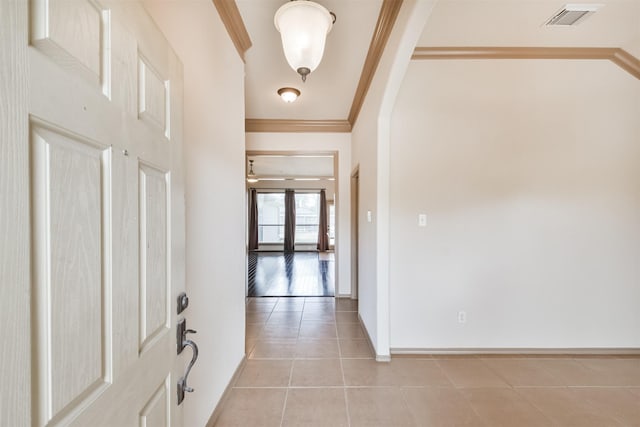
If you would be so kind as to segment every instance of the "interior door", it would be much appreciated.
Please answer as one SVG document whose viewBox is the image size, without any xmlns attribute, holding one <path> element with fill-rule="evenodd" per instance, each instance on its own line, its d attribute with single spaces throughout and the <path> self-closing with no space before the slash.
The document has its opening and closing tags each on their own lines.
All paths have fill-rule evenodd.
<svg viewBox="0 0 640 427">
<path fill-rule="evenodd" d="M 23 426 L 67 425 L 88 426 L 181 426 L 183 417 L 176 401 L 176 385 L 186 364 L 176 358 L 176 299 L 184 289 L 184 204 L 182 166 L 182 65 L 139 2 L 98 0 L 4 0 L 0 2 L 0 84 L 2 141 L 0 167 L 1 197 L 0 229 L 6 236 L 0 246 L 2 293 L 2 394 L 0 425 Z"/>
</svg>

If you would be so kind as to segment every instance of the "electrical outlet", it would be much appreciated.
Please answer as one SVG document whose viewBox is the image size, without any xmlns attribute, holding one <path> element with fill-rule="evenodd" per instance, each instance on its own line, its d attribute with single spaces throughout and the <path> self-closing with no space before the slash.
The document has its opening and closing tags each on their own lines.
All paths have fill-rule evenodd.
<svg viewBox="0 0 640 427">
<path fill-rule="evenodd" d="M 418 226 L 421 227 L 426 227 L 427 223 L 427 215 L 423 213 L 418 215 Z"/>
<path fill-rule="evenodd" d="M 467 318 L 466 313 L 465 311 L 459 311 L 458 314 L 458 323 L 462 324 L 466 323 Z"/>
</svg>

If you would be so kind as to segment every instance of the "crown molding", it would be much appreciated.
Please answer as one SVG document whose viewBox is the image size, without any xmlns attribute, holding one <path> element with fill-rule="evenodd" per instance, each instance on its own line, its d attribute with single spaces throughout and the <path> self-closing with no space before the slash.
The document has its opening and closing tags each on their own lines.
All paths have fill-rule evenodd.
<svg viewBox="0 0 640 427">
<path fill-rule="evenodd" d="M 637 58 L 623 49 L 615 49 L 615 51 L 610 59 L 614 63 L 625 70 L 632 75 L 638 79 L 640 79 L 640 59 Z"/>
<path fill-rule="evenodd" d="M 348 118 L 348 121 L 352 127 L 357 119 L 383 53 L 403 2 L 402 0 L 383 0 L 374 32 L 359 81 Z"/>
<path fill-rule="evenodd" d="M 235 0 L 212 0 L 225 27 L 239 55 L 244 63 L 244 54 L 252 45 L 250 38 L 236 4 Z"/>
<path fill-rule="evenodd" d="M 607 60 L 611 61 L 640 80 L 640 60 L 622 49 L 618 48 L 568 47 L 416 47 L 412 56 L 412 60 L 431 60 L 446 59 L 450 60 L 471 59 L 560 59 Z"/>
<path fill-rule="evenodd" d="M 275 119 L 245 119 L 245 132 L 323 132 L 346 133 L 351 132 L 351 124 L 346 120 L 297 120 Z"/>
<path fill-rule="evenodd" d="M 245 119 L 245 132 L 350 132 L 357 119 L 385 48 L 404 0 L 383 0 L 369 48 L 347 120 L 290 120 L 268 119 Z M 226 3 L 226 0 L 212 0 L 216 3 Z"/>
<path fill-rule="evenodd" d="M 613 49 L 609 48 L 576 48 L 554 47 L 416 47 L 412 56 L 412 60 L 440 59 L 609 59 Z"/>
</svg>

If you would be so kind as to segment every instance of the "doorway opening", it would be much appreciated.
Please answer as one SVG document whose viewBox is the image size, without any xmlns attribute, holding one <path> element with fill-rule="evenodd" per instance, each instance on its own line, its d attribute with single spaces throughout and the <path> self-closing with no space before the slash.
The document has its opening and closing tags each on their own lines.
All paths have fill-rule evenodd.
<svg viewBox="0 0 640 427">
<path fill-rule="evenodd" d="M 336 175 L 337 153 L 247 152 L 246 160 L 247 176 L 247 274 L 246 293 L 248 297 L 335 297 L 336 281 L 335 243 L 336 239 L 337 182 Z"/>
</svg>

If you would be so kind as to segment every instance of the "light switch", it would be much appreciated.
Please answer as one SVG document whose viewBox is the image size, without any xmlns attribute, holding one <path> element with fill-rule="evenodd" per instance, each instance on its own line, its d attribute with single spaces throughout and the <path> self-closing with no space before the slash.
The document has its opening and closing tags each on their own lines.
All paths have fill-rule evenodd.
<svg viewBox="0 0 640 427">
<path fill-rule="evenodd" d="M 368 210 L 367 213 L 367 220 L 370 224 L 372 221 L 372 211 Z"/>
<path fill-rule="evenodd" d="M 418 215 L 418 225 L 421 227 L 426 227 L 427 223 L 427 215 L 423 213 Z"/>
</svg>

